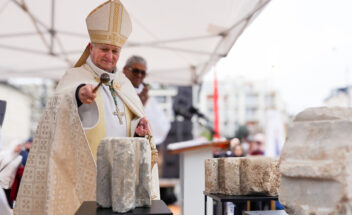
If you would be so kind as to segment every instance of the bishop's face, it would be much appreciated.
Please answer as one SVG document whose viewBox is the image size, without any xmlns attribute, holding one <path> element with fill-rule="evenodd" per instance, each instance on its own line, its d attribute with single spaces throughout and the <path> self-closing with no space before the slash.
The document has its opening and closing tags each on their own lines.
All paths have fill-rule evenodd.
<svg viewBox="0 0 352 215">
<path fill-rule="evenodd" d="M 90 49 L 90 56 L 93 63 L 99 68 L 108 72 L 113 72 L 113 71 L 116 67 L 116 65 L 120 55 L 121 48 L 117 46 L 105 44 L 100 44 L 96 43 L 94 44 L 92 43 L 89 45 Z"/>
</svg>

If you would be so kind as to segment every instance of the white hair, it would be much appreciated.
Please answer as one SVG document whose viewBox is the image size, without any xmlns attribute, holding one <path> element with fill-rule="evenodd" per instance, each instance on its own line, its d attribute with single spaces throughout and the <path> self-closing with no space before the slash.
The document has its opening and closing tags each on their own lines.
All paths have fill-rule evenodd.
<svg viewBox="0 0 352 215">
<path fill-rule="evenodd" d="M 129 67 L 134 63 L 142 64 L 143 65 L 147 68 L 147 64 L 146 60 L 142 57 L 140 56 L 134 55 L 130 57 L 129 57 L 126 62 L 125 67 Z"/>
</svg>

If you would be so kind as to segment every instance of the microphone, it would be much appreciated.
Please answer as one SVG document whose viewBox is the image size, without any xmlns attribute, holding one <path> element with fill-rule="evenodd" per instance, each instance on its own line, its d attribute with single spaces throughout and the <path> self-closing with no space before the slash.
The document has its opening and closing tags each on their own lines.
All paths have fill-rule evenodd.
<svg viewBox="0 0 352 215">
<path fill-rule="evenodd" d="M 183 119 L 190 120 L 192 118 L 192 114 L 190 114 L 183 109 L 174 109 L 174 111 L 175 115 L 179 115 L 183 117 L 185 118 Z"/>
<path fill-rule="evenodd" d="M 203 114 L 196 108 L 193 106 L 192 105 L 189 109 L 189 112 L 193 115 L 195 114 L 196 115 L 200 118 L 202 118 L 208 121 L 208 118 Z"/>
<path fill-rule="evenodd" d="M 150 84 L 143 82 L 142 81 L 142 85 L 148 89 L 152 89 L 151 88 Z"/>
</svg>

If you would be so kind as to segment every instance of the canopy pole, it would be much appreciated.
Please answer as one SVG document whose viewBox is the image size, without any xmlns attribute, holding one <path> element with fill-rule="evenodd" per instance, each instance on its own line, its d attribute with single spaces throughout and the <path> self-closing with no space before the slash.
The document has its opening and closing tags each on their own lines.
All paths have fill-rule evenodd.
<svg viewBox="0 0 352 215">
<path fill-rule="evenodd" d="M 51 11 L 51 27 L 49 31 L 50 35 L 51 35 L 51 39 L 49 53 L 52 55 L 54 55 L 54 46 L 55 32 L 56 34 L 55 29 L 55 0 L 52 0 Z"/>
</svg>

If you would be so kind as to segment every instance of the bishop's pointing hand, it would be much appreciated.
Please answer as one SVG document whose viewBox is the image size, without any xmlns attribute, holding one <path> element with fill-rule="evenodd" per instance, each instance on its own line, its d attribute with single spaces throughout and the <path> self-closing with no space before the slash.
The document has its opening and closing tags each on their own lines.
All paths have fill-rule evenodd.
<svg viewBox="0 0 352 215">
<path fill-rule="evenodd" d="M 89 104 L 93 103 L 96 97 L 96 93 L 94 91 L 93 93 L 94 86 L 90 84 L 87 84 L 79 89 L 78 96 L 80 101 L 84 104 Z"/>
<path fill-rule="evenodd" d="M 107 83 L 110 81 L 110 77 L 107 73 L 103 73 L 100 77 L 100 81 L 98 85 L 96 87 L 92 87 L 94 86 L 90 84 L 84 86 L 79 89 L 78 96 L 79 100 L 84 104 L 90 104 L 95 101 L 94 100 L 96 97 L 96 92 L 100 86 L 104 83 L 106 84 Z"/>
</svg>

